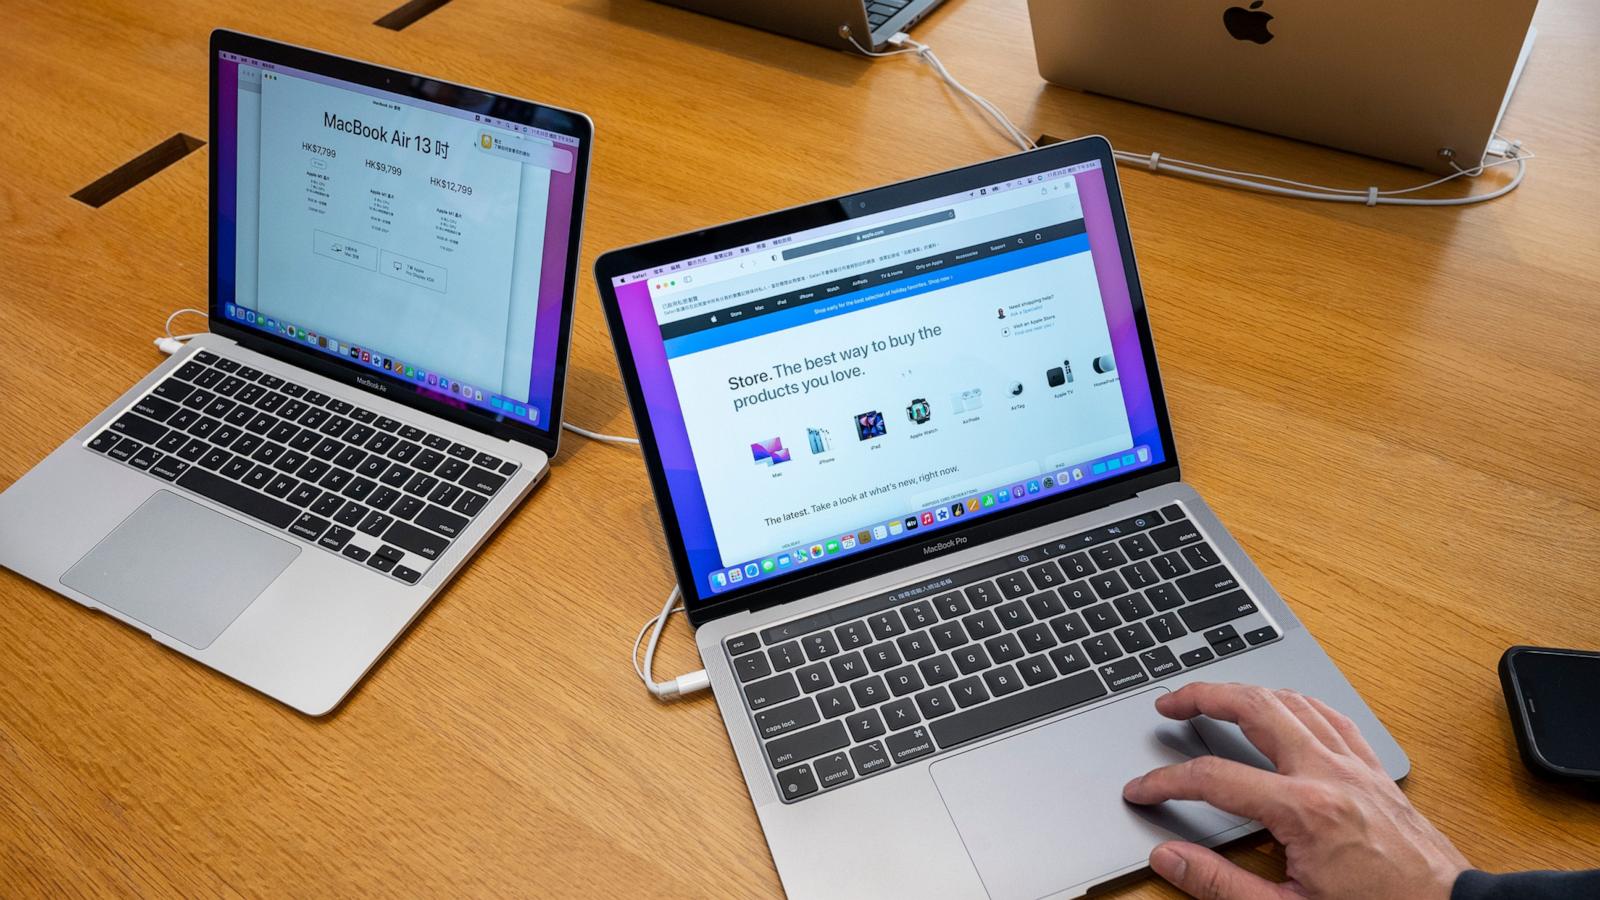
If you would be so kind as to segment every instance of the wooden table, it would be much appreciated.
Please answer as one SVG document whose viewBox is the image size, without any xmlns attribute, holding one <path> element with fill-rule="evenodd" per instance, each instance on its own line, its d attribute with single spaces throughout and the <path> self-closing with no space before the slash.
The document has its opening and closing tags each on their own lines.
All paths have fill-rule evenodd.
<svg viewBox="0 0 1600 900">
<path fill-rule="evenodd" d="M 1479 866 L 1491 869 L 1600 865 L 1600 806 L 1531 779 L 1517 760 L 1493 666 L 1511 643 L 1599 647 L 1600 448 L 1600 180 L 1593 174 L 1600 119 L 1600 7 L 1582 0 L 1546 0 L 1537 20 L 1542 35 L 1504 128 L 1540 153 L 1521 191 L 1484 207 L 1444 210 L 1350 208 L 1273 199 L 1129 171 L 1123 179 L 1185 469 L 1412 756 L 1408 794 Z M 0 894 L 291 895 L 776 895 L 780 888 L 710 697 L 662 706 L 645 696 L 624 658 L 629 639 L 672 584 L 655 510 L 636 451 L 568 439 L 548 481 L 333 717 L 309 720 L 9 573 L 0 574 Z M 159 360 L 150 343 L 169 310 L 205 300 L 206 150 L 200 150 L 97 210 L 67 196 L 175 131 L 206 137 L 206 40 L 210 26 L 230 26 L 589 111 L 599 125 L 583 267 L 602 249 L 1006 153 L 1006 142 L 915 59 L 866 61 L 635 0 L 455 0 L 400 33 L 372 26 L 388 0 L 17 2 L 9 3 L 0 45 L 0 485 L 10 484 Z M 1335 184 L 1399 186 L 1421 180 L 1415 171 L 1043 85 L 1034 69 L 1024 0 L 953 0 L 916 33 L 1031 133 L 1104 133 L 1120 146 Z M 627 432 L 631 424 L 589 275 L 579 288 L 567 414 L 584 426 Z M 680 622 L 663 648 L 663 672 L 696 667 Z M 1266 841 L 1229 852 L 1261 872 L 1282 872 Z M 1171 896 L 1166 886 L 1145 881 L 1122 896 Z"/>
</svg>

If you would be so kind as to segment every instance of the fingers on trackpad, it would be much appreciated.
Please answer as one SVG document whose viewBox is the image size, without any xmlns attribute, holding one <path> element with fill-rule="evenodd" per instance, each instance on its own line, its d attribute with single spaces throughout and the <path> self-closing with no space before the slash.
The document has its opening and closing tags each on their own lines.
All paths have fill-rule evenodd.
<svg viewBox="0 0 1600 900">
<path fill-rule="evenodd" d="M 1202 840 L 1248 822 L 1202 803 L 1175 800 L 1156 807 L 1135 807 L 1120 798 L 1123 784 L 1155 767 L 1176 763 L 1211 752 L 1192 725 L 1163 718 L 1154 708 L 1154 700 L 1167 690 L 1156 688 L 934 763 L 929 770 L 988 892 L 996 900 L 1026 900 L 1099 881 L 1114 873 L 1143 866 L 1155 844 L 1171 839 Z"/>
</svg>

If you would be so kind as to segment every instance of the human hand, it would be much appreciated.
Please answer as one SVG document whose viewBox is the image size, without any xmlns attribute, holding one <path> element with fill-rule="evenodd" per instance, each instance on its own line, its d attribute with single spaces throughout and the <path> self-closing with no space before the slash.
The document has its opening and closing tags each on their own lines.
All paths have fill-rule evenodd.
<svg viewBox="0 0 1600 900">
<path fill-rule="evenodd" d="M 1148 805 L 1172 799 L 1202 800 L 1222 810 L 1260 821 L 1285 848 L 1289 881 L 1278 884 L 1249 873 L 1210 849 L 1179 840 L 1158 845 L 1149 856 L 1152 869 L 1179 888 L 1202 900 L 1284 900 L 1288 898 L 1362 898 L 1366 900 L 1446 900 L 1458 875 L 1470 865 L 1449 840 L 1417 811 L 1387 774 L 1352 720 L 1320 701 L 1294 692 L 1237 684 L 1193 683 L 1157 699 L 1156 709 L 1169 718 L 1185 720 L 1201 715 L 1238 724 L 1245 735 L 1278 769 L 1275 773 L 1214 756 L 1199 757 L 1180 764 L 1159 768 L 1129 782 L 1122 793 L 1129 802 Z"/>
</svg>

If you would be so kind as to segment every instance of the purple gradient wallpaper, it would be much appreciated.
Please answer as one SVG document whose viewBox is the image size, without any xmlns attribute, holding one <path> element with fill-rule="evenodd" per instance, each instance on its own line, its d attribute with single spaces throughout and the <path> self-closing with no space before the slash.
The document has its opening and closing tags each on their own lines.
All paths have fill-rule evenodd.
<svg viewBox="0 0 1600 900">
<path fill-rule="evenodd" d="M 666 349 L 652 305 L 648 280 L 641 279 L 615 288 L 627 341 L 632 353 L 669 492 L 695 582 L 691 597 L 708 596 L 707 580 L 711 572 L 745 560 L 724 560 L 716 543 L 712 523 L 668 361 Z M 1148 445 L 1152 457 L 1142 468 L 1164 463 L 1169 455 L 1163 443 L 1134 312 L 1103 169 L 1093 169 L 1075 174 L 1093 261 L 1111 337 L 1134 446 Z"/>
</svg>

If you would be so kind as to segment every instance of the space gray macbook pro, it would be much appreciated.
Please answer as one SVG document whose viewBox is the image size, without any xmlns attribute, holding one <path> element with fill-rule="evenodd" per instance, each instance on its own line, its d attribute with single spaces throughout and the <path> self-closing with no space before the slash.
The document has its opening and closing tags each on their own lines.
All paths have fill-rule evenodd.
<svg viewBox="0 0 1600 900">
<path fill-rule="evenodd" d="M 210 41 L 210 332 L 196 337 L 0 495 L 0 564 L 307 714 L 331 711 L 546 472 L 557 443 L 591 128 L 580 114 L 220 30 Z"/>
<path fill-rule="evenodd" d="M 1317 695 L 1358 723 L 1395 779 L 1408 772 L 1406 755 L 1193 488 L 1183 483 L 1109 143 L 1089 138 L 604 254 L 596 272 L 677 576 L 728 735 L 785 888 L 792 897 L 1069 897 L 1144 869 L 1154 844 L 1177 837 L 1217 846 L 1261 827 L 1194 801 L 1137 809 L 1121 801 L 1122 784 L 1156 766 L 1210 753 L 1266 765 L 1232 724 L 1163 720 L 1153 699 L 1190 681 L 1242 681 Z"/>
</svg>

